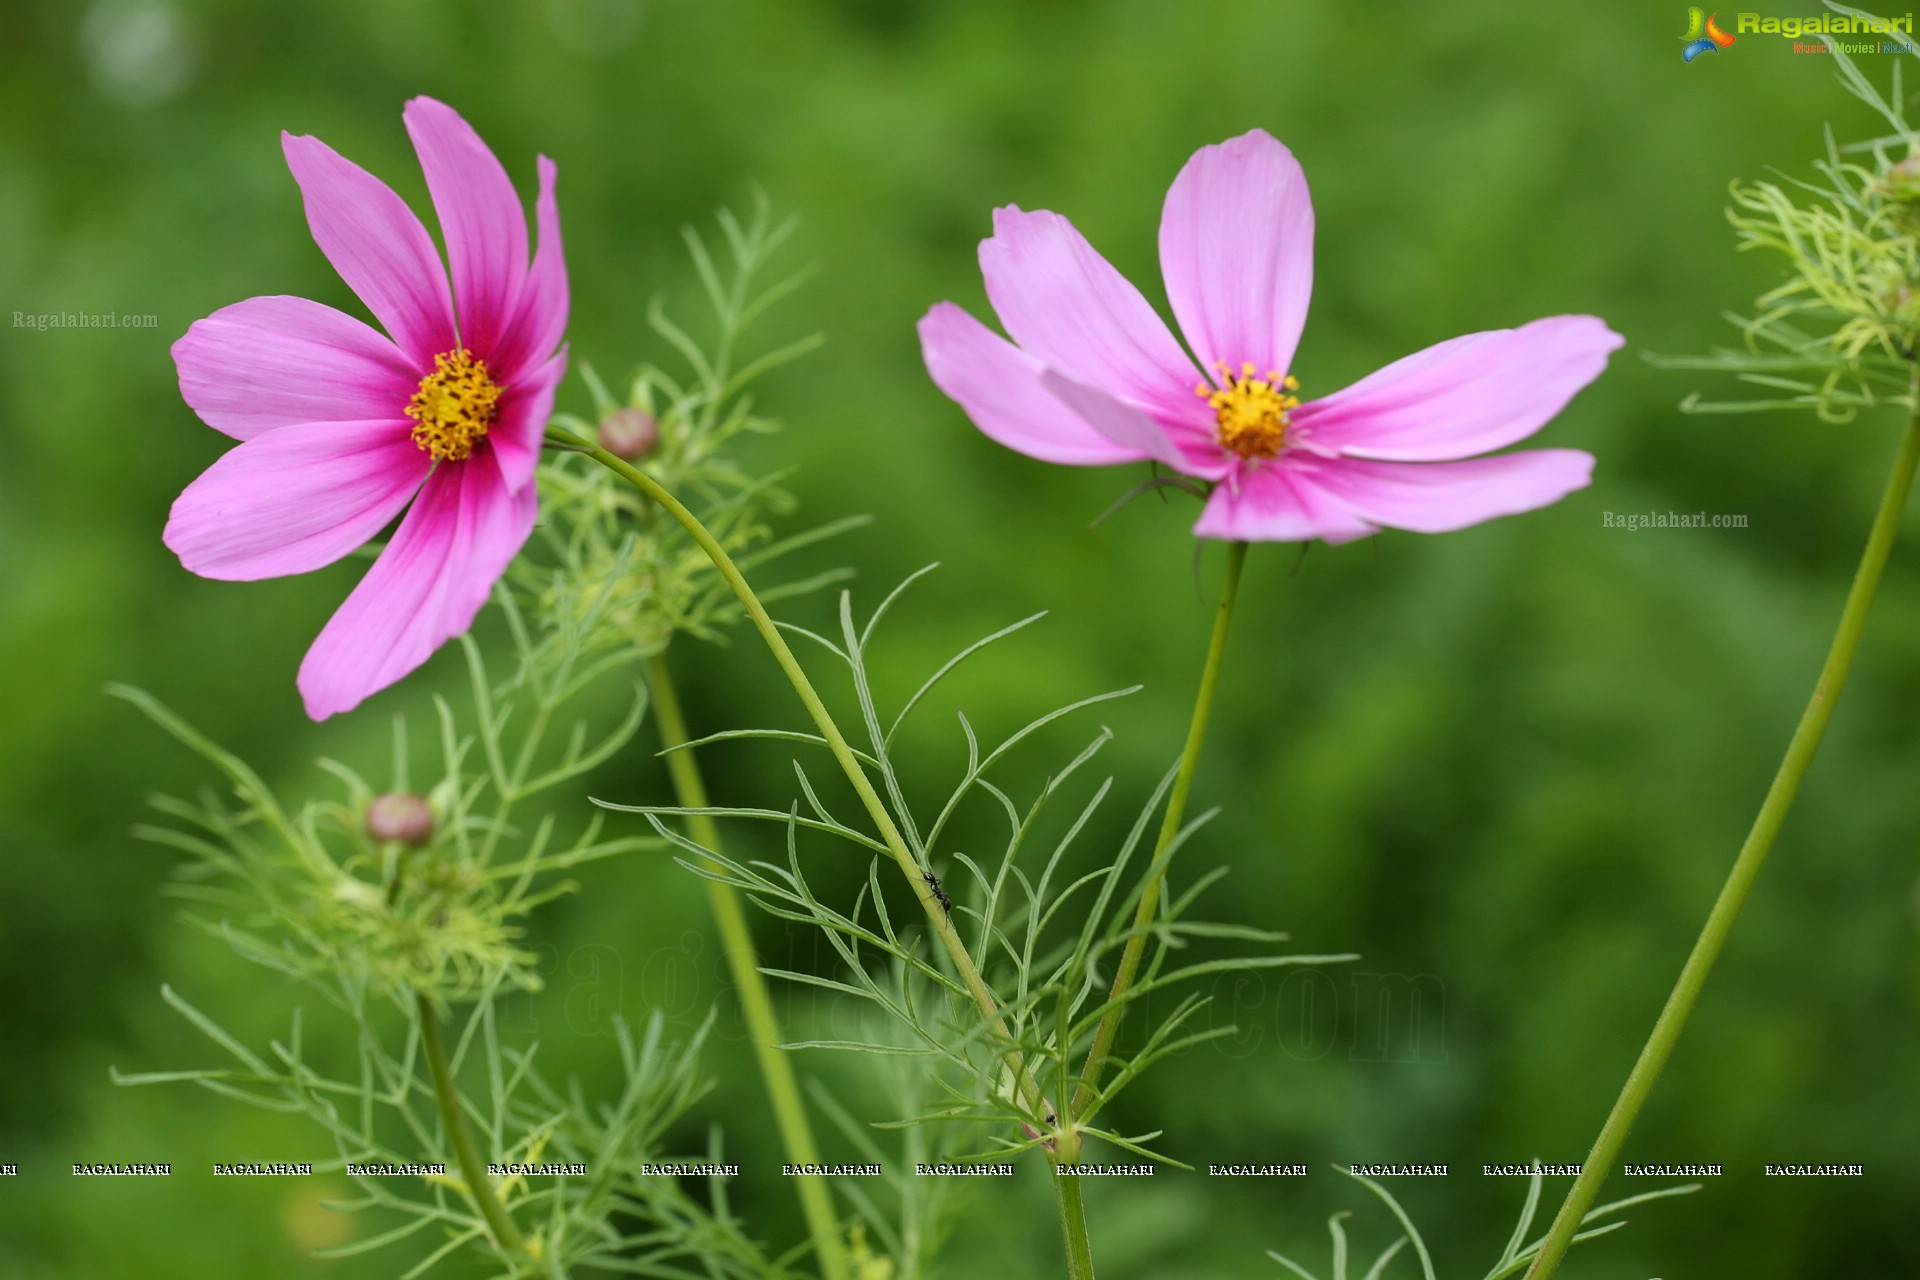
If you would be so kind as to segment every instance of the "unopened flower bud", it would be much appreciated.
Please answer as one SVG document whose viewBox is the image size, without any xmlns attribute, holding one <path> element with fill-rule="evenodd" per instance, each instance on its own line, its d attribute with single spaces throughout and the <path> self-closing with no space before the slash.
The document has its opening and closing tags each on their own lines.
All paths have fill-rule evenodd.
<svg viewBox="0 0 1920 1280">
<path fill-rule="evenodd" d="M 1882 181 L 1881 190 L 1892 207 L 1894 228 L 1898 234 L 1911 237 L 1920 232 L 1920 153 L 1907 157 L 1889 168 Z"/>
<path fill-rule="evenodd" d="M 1057 1134 L 1051 1132 L 1044 1138 L 1041 1132 L 1023 1121 L 1020 1126 L 1028 1138 L 1040 1140 L 1040 1145 L 1049 1152 L 1056 1151 Z M 1048 1126 L 1057 1125 L 1056 1112 L 1050 1099 L 1042 1099 L 1046 1109 L 1044 1118 Z"/>
<path fill-rule="evenodd" d="M 601 422 L 598 429 L 599 442 L 607 451 L 624 460 L 636 461 L 652 454 L 658 445 L 659 437 L 658 424 L 652 416 L 637 408 L 625 407 L 611 412 Z"/>
<path fill-rule="evenodd" d="M 417 847 L 427 842 L 434 830 L 434 815 L 427 801 L 420 796 L 408 793 L 388 793 L 376 797 L 368 807 L 365 821 L 368 835 L 378 841 L 389 841 Z"/>
</svg>

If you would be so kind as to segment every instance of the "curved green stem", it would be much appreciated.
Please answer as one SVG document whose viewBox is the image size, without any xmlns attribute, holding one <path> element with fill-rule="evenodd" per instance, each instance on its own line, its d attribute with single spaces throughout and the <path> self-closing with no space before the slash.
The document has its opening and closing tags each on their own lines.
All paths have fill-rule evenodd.
<svg viewBox="0 0 1920 1280">
<path fill-rule="evenodd" d="M 996 1032 L 1011 1040 L 995 1000 L 945 910 L 939 904 L 892 817 L 780 631 L 728 553 L 703 523 L 670 492 L 644 472 L 598 446 L 562 428 L 548 427 L 548 439 L 588 455 L 636 487 L 683 526 L 731 588 L 794 689 L 876 827 L 886 847 L 900 867 L 977 1007 Z M 1028 1075 L 1022 1084 L 1036 1100 L 1041 1094 Z M 1026 1075 L 1015 1054 L 1011 1065 Z"/>
<path fill-rule="evenodd" d="M 1667 1001 L 1583 1167 L 1553 1223 L 1527 1280 L 1546 1280 L 1555 1272 L 1665 1065 L 1794 800 L 1843 689 L 1899 525 L 1920 458 L 1920 405 L 1915 405 L 1822 672 L 1750 832 Z"/>
<path fill-rule="evenodd" d="M 587 455 L 638 489 L 683 527 L 728 584 L 795 691 L 902 872 L 961 981 L 990 1031 L 1007 1047 L 1002 1053 L 1022 1104 L 1036 1122 L 1046 1114 L 1042 1091 L 1019 1051 L 1011 1047 L 1013 1037 L 995 999 L 948 914 L 923 876 L 912 852 L 853 751 L 764 606 L 724 547 L 688 508 L 650 476 L 596 444 L 564 428 L 549 425 L 546 437 L 551 443 Z"/>
<path fill-rule="evenodd" d="M 482 1160 L 466 1118 L 463 1103 L 454 1082 L 437 1013 L 427 995 L 418 992 L 416 1002 L 424 1053 L 447 1137 L 471 1199 L 479 1209 L 498 1247 L 504 1252 L 524 1256 L 529 1252 L 526 1240 L 495 1193 L 486 1162 Z"/>
<path fill-rule="evenodd" d="M 819 1152 L 789 1059 L 779 1047 L 783 1040 L 740 899 L 732 885 L 706 878 L 704 884 L 785 1153 L 793 1164 L 820 1164 Z M 654 715 L 678 803 L 685 809 L 700 810 L 709 807 L 709 799 L 694 751 L 685 748 L 690 736 L 664 650 L 647 660 Z M 850 1271 L 826 1180 L 816 1175 L 802 1175 L 793 1180 L 824 1276 L 829 1280 L 845 1280 Z M 721 837 L 717 824 L 708 813 L 692 813 L 686 818 L 690 839 L 708 850 L 721 851 Z"/>
<path fill-rule="evenodd" d="M 1249 543 L 1230 542 L 1224 580 L 1183 753 L 1153 852 L 1149 881 L 1137 906 L 1132 931 L 1125 945 L 1109 996 L 1109 1009 L 1100 1021 L 1069 1114 L 1075 1122 L 1084 1122 L 1098 1092 L 1100 1077 L 1126 1011 L 1125 998 L 1137 973 L 1160 899 L 1166 871 L 1166 851 L 1179 834 L 1210 719 L 1229 628 Z"/>
<path fill-rule="evenodd" d="M 1094 1270 L 1089 1247 L 1079 1175 L 1057 1166 L 1053 1175 L 1061 1216 L 1063 1236 L 1065 1241 L 1069 1280 L 1093 1280 Z"/>
</svg>

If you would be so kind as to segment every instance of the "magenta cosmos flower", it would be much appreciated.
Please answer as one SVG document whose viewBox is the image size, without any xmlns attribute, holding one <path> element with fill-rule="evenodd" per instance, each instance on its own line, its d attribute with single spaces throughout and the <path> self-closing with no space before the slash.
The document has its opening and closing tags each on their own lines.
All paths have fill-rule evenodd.
<svg viewBox="0 0 1920 1280">
<path fill-rule="evenodd" d="M 445 266 L 425 226 L 392 189 L 315 138 L 283 134 L 283 147 L 318 247 L 386 332 L 312 300 L 285 296 L 252 297 L 196 322 L 172 348 L 184 398 L 206 424 L 241 441 L 184 491 L 174 505 L 163 538 L 189 571 L 218 580 L 253 580 L 311 571 L 348 555 L 406 510 L 379 558 L 316 638 L 297 680 L 308 714 L 317 720 L 348 709 L 417 668 L 445 641 L 465 630 L 532 529 L 536 508 L 534 470 L 566 355 L 560 345 L 569 306 L 551 161 L 539 157 L 538 249 L 530 258 L 525 208 L 498 159 L 455 110 L 417 97 L 403 111 L 446 243 Z"/>
<path fill-rule="evenodd" d="M 1325 398 L 1301 402 L 1292 368 L 1311 288 L 1313 215 L 1303 171 L 1283 144 L 1259 130 L 1194 154 L 1166 197 L 1158 242 L 1166 290 L 1193 360 L 1145 300 L 1063 216 L 1001 208 L 979 252 L 988 298 L 1013 342 L 1007 342 L 953 303 L 939 303 L 919 323 L 924 357 L 933 380 L 991 439 L 1040 460 L 1082 466 L 1151 460 L 1214 484 L 1194 533 L 1222 539 L 1343 542 L 1389 527 L 1436 533 L 1547 505 L 1589 482 L 1592 456 L 1557 448 L 1478 457 L 1532 435 L 1598 374 L 1623 340 L 1593 316 L 1556 316 L 1513 329 L 1464 335 L 1404 358 Z"/>
</svg>

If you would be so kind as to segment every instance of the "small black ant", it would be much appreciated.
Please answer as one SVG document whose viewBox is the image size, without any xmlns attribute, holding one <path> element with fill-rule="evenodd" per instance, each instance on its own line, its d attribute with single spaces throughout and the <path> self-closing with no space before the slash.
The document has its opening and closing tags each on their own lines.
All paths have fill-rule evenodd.
<svg viewBox="0 0 1920 1280">
<path fill-rule="evenodd" d="M 950 898 L 943 889 L 940 880 L 932 872 L 922 870 L 922 877 L 929 887 L 933 895 L 950 917 L 953 909 L 953 904 Z"/>
</svg>

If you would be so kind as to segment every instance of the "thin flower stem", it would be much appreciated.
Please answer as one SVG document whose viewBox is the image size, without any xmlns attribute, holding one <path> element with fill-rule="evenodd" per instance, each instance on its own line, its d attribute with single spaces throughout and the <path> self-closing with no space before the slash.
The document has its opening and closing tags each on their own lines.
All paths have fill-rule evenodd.
<svg viewBox="0 0 1920 1280">
<path fill-rule="evenodd" d="M 1079 1174 L 1055 1167 L 1054 1179 L 1061 1216 L 1063 1236 L 1065 1240 L 1069 1280 L 1094 1280 L 1094 1271 L 1088 1240 Z"/>
<path fill-rule="evenodd" d="M 786 1156 L 795 1165 L 820 1164 L 818 1149 L 790 1062 L 779 1046 L 784 1042 L 739 896 L 731 885 L 707 878 L 706 890 Z M 706 809 L 710 802 L 694 751 L 686 748 L 689 733 L 664 649 L 649 658 L 647 667 L 654 714 L 678 804 L 685 809 Z M 793 1179 L 825 1280 L 844 1280 L 850 1273 L 834 1209 L 824 1178 L 806 1174 Z M 719 826 L 708 813 L 692 813 L 686 818 L 689 837 L 703 848 L 721 851 Z"/>
<path fill-rule="evenodd" d="M 423 1047 L 444 1127 L 469 1195 L 482 1214 L 497 1246 L 505 1253 L 527 1256 L 528 1244 L 509 1213 L 496 1196 L 486 1162 L 481 1159 L 452 1076 L 438 1015 L 426 993 L 417 993 L 416 1002 Z"/>
<path fill-rule="evenodd" d="M 729 585 L 802 702 L 902 872 L 989 1030 L 1004 1044 L 1003 1058 L 1013 1077 L 1019 1101 L 1037 1124 L 1046 1114 L 1043 1093 L 1020 1052 L 1012 1047 L 1013 1037 L 994 996 L 897 827 L 856 756 L 764 606 L 726 550 L 700 520 L 672 494 L 651 477 L 598 445 L 564 428 L 549 425 L 546 439 L 557 446 L 586 454 L 642 492 L 683 527 Z M 1077 1133 L 1068 1128 L 1055 1134 L 1055 1163 L 1069 1163 L 1077 1158 L 1080 1144 Z"/>
<path fill-rule="evenodd" d="M 1069 1113 L 1074 1121 L 1084 1122 L 1097 1094 L 1102 1072 L 1127 1009 L 1123 1001 L 1135 978 L 1159 902 L 1166 872 L 1164 855 L 1180 831 L 1213 706 L 1226 640 L 1249 543 L 1233 542 L 1229 544 L 1225 576 L 1185 745 L 1153 854 L 1151 878 L 1136 909 L 1132 932 L 1125 946 L 1109 996 L 1109 1008 L 1099 1024 Z"/>
<path fill-rule="evenodd" d="M 1546 1280 L 1555 1273 L 1663 1069 L 1791 807 L 1843 689 L 1895 538 L 1920 458 L 1920 404 L 1916 402 L 1822 672 L 1752 828 L 1665 1005 L 1582 1169 L 1553 1223 L 1527 1280 Z"/>
<path fill-rule="evenodd" d="M 801 700 L 910 885 L 978 1009 L 994 1031 L 1010 1042 L 1011 1034 L 999 1012 L 998 1005 L 943 907 L 939 904 L 887 808 L 871 784 L 857 758 L 766 609 L 722 545 L 688 508 L 650 476 L 604 449 L 563 428 L 549 426 L 548 439 L 588 455 L 640 490 L 682 525 L 728 583 Z M 1022 1079 L 1030 1101 L 1041 1095 L 1015 1052 L 1009 1051 L 1010 1064 Z"/>
</svg>

